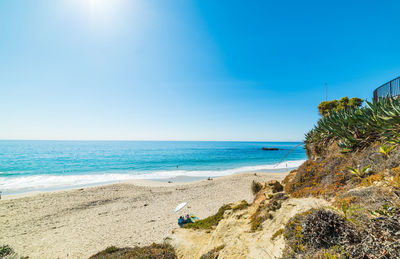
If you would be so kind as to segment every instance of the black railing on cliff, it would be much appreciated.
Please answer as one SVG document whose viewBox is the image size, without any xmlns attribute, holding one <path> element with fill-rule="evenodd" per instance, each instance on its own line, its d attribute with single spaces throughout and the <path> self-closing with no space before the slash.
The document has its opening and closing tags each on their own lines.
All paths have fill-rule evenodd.
<svg viewBox="0 0 400 259">
<path fill-rule="evenodd" d="M 395 97 L 400 96 L 400 77 L 397 78 L 392 80 L 386 83 L 374 90 L 373 95 L 374 100 L 376 101 L 380 99 L 381 98 L 388 97 L 392 98 Z"/>
</svg>

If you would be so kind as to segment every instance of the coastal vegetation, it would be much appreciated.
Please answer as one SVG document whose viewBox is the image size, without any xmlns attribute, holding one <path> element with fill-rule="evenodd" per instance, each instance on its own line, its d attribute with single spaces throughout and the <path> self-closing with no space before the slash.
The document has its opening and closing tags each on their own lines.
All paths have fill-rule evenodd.
<svg viewBox="0 0 400 259">
<path fill-rule="evenodd" d="M 224 247 L 224 245 L 220 245 L 222 246 L 219 246 L 213 249 L 205 254 L 204 254 L 199 258 L 202 259 L 214 259 L 218 258 L 219 254 L 219 251 L 223 249 Z"/>
<path fill-rule="evenodd" d="M 234 212 L 245 209 L 249 206 L 251 205 L 245 200 L 243 200 L 238 203 L 234 204 L 230 204 L 224 205 L 218 209 L 217 213 L 204 219 L 199 220 L 193 223 L 190 223 L 183 225 L 183 228 L 192 229 L 198 229 L 209 230 L 216 227 L 218 224 L 223 218 L 225 212 L 229 210 L 231 210 Z"/>
<path fill-rule="evenodd" d="M 251 205 L 245 200 L 242 200 L 240 203 L 234 206 L 232 206 L 232 211 L 235 211 L 242 210 L 248 207 L 249 206 Z"/>
<path fill-rule="evenodd" d="M 260 184 L 263 187 L 256 194 L 255 200 L 259 200 L 262 199 L 263 201 L 257 208 L 255 212 L 250 216 L 251 230 L 253 232 L 262 229 L 262 223 L 268 219 L 273 219 L 273 212 L 280 209 L 282 205 L 282 202 L 289 197 L 283 193 L 283 186 L 277 181 L 271 181 L 264 184 L 264 186 Z"/>
<path fill-rule="evenodd" d="M 253 181 L 250 187 L 255 196 L 252 204 L 245 206 L 240 214 L 230 213 L 220 213 L 218 219 L 210 230 L 210 235 L 205 242 L 211 242 L 215 246 L 207 246 L 208 255 L 215 255 L 213 247 L 218 247 L 220 240 L 216 237 L 223 237 L 224 247 L 217 253 L 226 256 L 238 253 L 252 257 L 260 251 L 260 257 L 277 258 L 400 258 L 400 149 L 397 145 L 400 141 L 400 104 L 399 100 L 383 99 L 379 102 L 367 102 L 365 107 L 361 107 L 361 101 L 352 101 L 357 104 L 355 107 L 331 110 L 321 117 L 315 128 L 306 135 L 305 147 L 309 159 L 297 169 L 290 172 L 282 182 L 283 186 L 277 180 L 265 183 Z M 255 241 L 262 250 L 255 246 Z M 242 250 L 234 250 L 240 246 Z M 341 103 L 347 103 L 345 98 Z"/>
<path fill-rule="evenodd" d="M 390 146 L 383 144 L 384 145 L 380 146 L 379 152 L 383 154 L 387 157 L 389 157 L 389 153 L 397 146 L 394 145 Z"/>
<path fill-rule="evenodd" d="M 318 109 L 320 115 L 325 116 L 330 114 L 336 111 L 346 110 L 350 110 L 358 108 L 361 106 L 364 100 L 363 100 L 359 98 L 353 98 L 349 99 L 348 97 L 344 97 L 339 100 L 325 101 L 324 101 L 319 104 Z"/>
<path fill-rule="evenodd" d="M 334 258 L 347 258 L 351 255 L 348 252 L 348 246 L 361 242 L 361 236 L 350 223 L 345 220 L 342 216 L 330 210 L 322 209 L 313 209 L 297 215 L 290 220 L 287 224 L 284 231 L 284 235 L 286 242 L 286 246 L 283 253 L 285 258 L 294 258 L 299 255 L 310 256 L 316 256 L 313 258 L 330 258 L 323 255 L 330 255 Z"/>
<path fill-rule="evenodd" d="M 364 178 L 368 173 L 371 166 L 369 165 L 363 168 L 359 168 L 355 169 L 355 168 L 349 166 L 346 168 L 350 171 L 349 172 L 361 178 Z"/>
<path fill-rule="evenodd" d="M 364 107 L 359 106 L 333 110 L 321 117 L 316 126 L 306 135 L 305 148 L 309 159 L 298 168 L 290 172 L 282 182 L 274 180 L 263 182 L 255 180 L 248 181 L 250 189 L 255 196 L 251 204 L 244 200 L 224 205 L 213 215 L 193 223 L 185 224 L 182 228 L 174 230 L 173 234 L 165 240 L 166 244 L 131 248 L 110 247 L 90 257 L 94 259 L 105 258 L 230 258 L 239 254 L 245 258 L 400 258 L 400 149 L 398 145 L 400 141 L 400 104 L 398 100 L 382 99 L 381 102 L 367 102 Z"/>
<path fill-rule="evenodd" d="M 233 209 L 232 208 L 231 204 L 230 204 L 227 205 L 223 205 L 217 212 L 217 213 L 204 219 L 197 221 L 197 222 L 185 224 L 183 227 L 185 228 L 196 229 L 211 229 L 216 226 L 217 226 L 219 222 L 223 219 L 223 214 L 224 216 L 225 211 Z"/>
<path fill-rule="evenodd" d="M 314 128 L 306 136 L 305 145 L 309 160 L 288 175 L 284 181 L 286 193 L 293 197 L 299 198 L 312 196 L 317 197 L 322 197 L 331 202 L 333 208 L 314 209 L 295 216 L 286 224 L 284 235 L 286 244 L 283 258 L 311 257 L 322 258 L 400 258 L 400 186 L 399 182 L 400 151 L 397 145 L 400 141 L 400 101 L 386 98 L 377 102 L 367 102 L 365 107 L 350 109 L 334 110 L 322 117 Z"/>
<path fill-rule="evenodd" d="M 8 245 L 0 245 L 0 259 L 26 259 L 30 258 L 26 256 L 21 256 L 15 253 L 15 251 Z"/>
<path fill-rule="evenodd" d="M 368 219 L 368 225 L 363 224 L 362 214 L 357 216 L 358 221 L 351 221 L 342 215 L 334 211 L 327 209 L 314 209 L 297 215 L 290 220 L 286 225 L 284 232 L 286 244 L 283 254 L 283 258 L 297 258 L 302 256 L 313 258 L 398 258 L 400 249 L 399 236 L 400 224 L 399 209 L 386 205 L 381 209 L 374 211 L 374 216 Z"/>
<path fill-rule="evenodd" d="M 4 245 L 0 246 L 0 258 L 3 258 L 14 253 L 13 249 L 9 246 L 7 245 Z"/>
<path fill-rule="evenodd" d="M 253 195 L 257 194 L 262 188 L 262 184 L 258 182 L 253 180 L 251 186 L 251 188 Z"/>
<path fill-rule="evenodd" d="M 164 259 L 173 259 L 177 258 L 174 249 L 170 245 L 164 244 L 157 244 L 153 243 L 153 244 L 144 247 L 124 248 L 118 248 L 114 246 L 111 246 L 102 251 L 101 251 L 94 255 L 88 259 L 109 259 L 132 258 L 141 258 Z"/>
<path fill-rule="evenodd" d="M 379 142 L 383 144 L 392 143 L 396 144 L 400 142 L 400 101 L 395 99 L 384 98 L 379 101 L 366 102 L 366 106 L 354 109 L 345 109 L 335 110 L 322 117 L 314 128 L 306 134 L 305 141 L 307 147 L 316 150 L 321 149 L 331 141 L 336 141 L 343 151 L 350 151 L 366 147 L 375 142 Z"/>
</svg>

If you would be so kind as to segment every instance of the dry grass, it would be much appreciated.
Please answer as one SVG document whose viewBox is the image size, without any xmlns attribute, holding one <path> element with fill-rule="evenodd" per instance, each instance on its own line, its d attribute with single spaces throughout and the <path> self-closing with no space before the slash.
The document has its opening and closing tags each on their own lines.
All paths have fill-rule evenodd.
<svg viewBox="0 0 400 259">
<path fill-rule="evenodd" d="M 219 251 L 220 251 L 226 246 L 222 245 L 220 246 L 219 246 L 210 251 L 205 254 L 204 254 L 199 258 L 202 259 L 215 259 L 219 257 Z"/>
<path fill-rule="evenodd" d="M 352 177 L 345 169 L 344 171 L 345 165 L 342 161 L 344 159 L 340 157 L 331 157 L 329 162 L 327 165 L 323 163 L 319 163 L 309 160 L 299 167 L 294 176 L 290 179 L 286 180 L 285 191 L 293 197 L 323 196 L 331 196 L 336 195 L 338 191 L 342 190 L 345 185 Z M 338 165 L 334 167 L 330 167 L 332 163 Z"/>
<path fill-rule="evenodd" d="M 272 235 L 271 240 L 274 240 L 279 236 L 283 235 L 284 231 L 284 228 L 282 228 L 278 230 Z"/>
<path fill-rule="evenodd" d="M 114 246 L 109 247 L 102 251 L 90 257 L 89 259 L 117 259 L 128 258 L 137 259 L 142 258 L 165 259 L 173 259 L 177 258 L 174 250 L 171 246 L 163 244 L 164 245 L 157 244 L 153 244 L 145 247 L 123 248 L 118 248 Z"/>
<path fill-rule="evenodd" d="M 303 214 L 293 217 L 285 227 L 284 235 L 286 242 L 283 258 L 380 258 L 389 254 L 393 258 L 400 258 L 400 237 L 395 231 L 400 230 L 400 210 L 396 207 L 400 202 L 400 150 L 394 148 L 388 157 L 376 152 L 379 142 L 354 152 L 342 154 L 334 141 L 324 148 L 326 149 L 310 152 L 313 159 L 306 162 L 295 171 L 288 175 L 284 181 L 285 185 L 285 191 L 293 197 L 321 196 L 333 200 L 332 204 L 337 208 L 337 212 L 320 212 L 316 214 L 312 211 L 309 216 Z M 372 171 L 366 173 L 365 177 L 358 177 L 349 173 L 346 167 L 361 168 L 371 164 Z M 324 233 L 322 239 L 318 240 L 320 233 Z M 330 237 L 331 232 L 335 235 Z"/>
<path fill-rule="evenodd" d="M 236 211 L 245 209 L 251 205 L 245 200 L 242 200 L 240 203 L 232 207 L 232 210 L 235 212 Z"/>
<path fill-rule="evenodd" d="M 363 178 L 360 184 L 362 186 L 370 186 L 377 182 L 381 182 L 384 178 L 383 174 L 373 174 L 375 175 L 371 175 L 365 178 Z"/>
</svg>

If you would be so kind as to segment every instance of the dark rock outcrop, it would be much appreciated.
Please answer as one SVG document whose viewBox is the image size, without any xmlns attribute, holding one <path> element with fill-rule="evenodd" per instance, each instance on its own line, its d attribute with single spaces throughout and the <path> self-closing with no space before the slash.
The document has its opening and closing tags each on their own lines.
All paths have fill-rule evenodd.
<svg viewBox="0 0 400 259">
<path fill-rule="evenodd" d="M 276 148 L 271 148 L 263 147 L 262 150 L 267 151 L 277 151 L 280 149 Z"/>
</svg>

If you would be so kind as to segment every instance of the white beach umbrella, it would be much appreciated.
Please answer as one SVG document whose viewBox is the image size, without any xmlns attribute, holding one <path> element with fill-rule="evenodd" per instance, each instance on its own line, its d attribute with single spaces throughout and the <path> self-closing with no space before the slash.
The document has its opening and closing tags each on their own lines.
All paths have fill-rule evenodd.
<svg viewBox="0 0 400 259">
<path fill-rule="evenodd" d="M 175 212 L 177 212 L 184 208 L 187 204 L 187 202 L 183 202 L 183 203 L 178 204 L 176 208 L 175 207 Z"/>
</svg>

